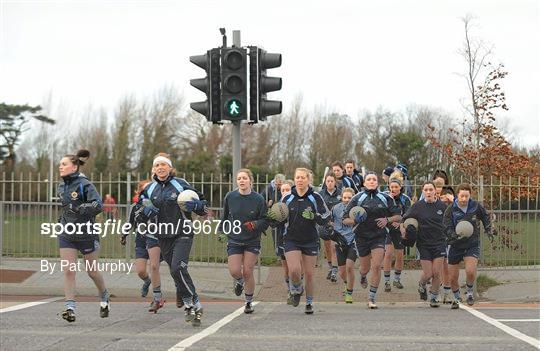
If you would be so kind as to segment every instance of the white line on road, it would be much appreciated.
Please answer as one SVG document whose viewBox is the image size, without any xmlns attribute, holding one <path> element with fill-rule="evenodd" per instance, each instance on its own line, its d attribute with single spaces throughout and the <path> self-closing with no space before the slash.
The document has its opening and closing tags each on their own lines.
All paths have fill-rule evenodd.
<svg viewBox="0 0 540 351">
<path fill-rule="evenodd" d="M 497 321 L 502 322 L 540 322 L 540 319 L 497 319 Z"/>
<path fill-rule="evenodd" d="M 206 337 L 211 335 L 218 331 L 221 327 L 225 325 L 244 312 L 244 305 L 238 309 L 223 318 L 200 332 L 189 337 L 181 341 L 168 350 L 171 351 L 183 351 L 187 348 L 191 346 L 195 343 Z M 253 307 L 259 302 L 253 302 Z"/>
<path fill-rule="evenodd" d="M 537 339 L 524 334 L 488 316 L 483 313 L 476 310 L 470 307 L 460 304 L 460 308 L 461 308 L 469 312 L 475 316 L 496 327 L 500 329 L 508 334 L 525 342 L 529 344 L 538 349 L 540 349 L 540 340 Z"/>
<path fill-rule="evenodd" d="M 50 298 L 33 302 L 30 302 L 18 305 L 8 307 L 0 309 L 0 313 L 3 313 L 10 312 L 27 308 L 35 306 L 52 302 L 57 301 L 63 299 L 63 297 L 52 297 L 54 298 Z"/>
</svg>

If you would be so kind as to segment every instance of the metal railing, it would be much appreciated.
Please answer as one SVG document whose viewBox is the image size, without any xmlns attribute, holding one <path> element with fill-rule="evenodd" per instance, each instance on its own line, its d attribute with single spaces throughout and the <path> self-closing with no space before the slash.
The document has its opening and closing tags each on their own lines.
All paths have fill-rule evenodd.
<svg viewBox="0 0 540 351">
<path fill-rule="evenodd" d="M 536 179 L 519 180 L 510 179 L 491 179 L 487 182 L 480 180 L 475 188 L 473 196 L 481 201 L 495 217 L 494 227 L 499 234 L 492 243 L 487 240 L 485 234 L 481 236 L 482 253 L 480 263 L 484 267 L 514 267 L 529 268 L 540 265 L 540 208 L 539 203 L 540 185 Z M 59 180 L 50 176 L 44 177 L 38 174 L 16 175 L 12 174 L 8 176 L 4 173 L 0 181 L 0 251 L 2 256 L 21 257 L 59 257 L 57 240 L 41 233 L 42 223 L 57 223 L 59 207 L 57 203 L 52 201 Z M 108 193 L 118 199 L 116 218 L 127 222 L 132 194 L 139 180 L 145 179 L 144 175 L 133 175 L 128 173 L 115 176 L 92 175 L 88 177 L 94 184 L 102 196 Z M 211 205 L 210 218 L 218 219 L 221 213 L 223 198 L 233 187 L 230 175 L 185 175 L 180 175 L 189 181 L 194 187 L 203 192 Z M 215 234 L 197 234 L 195 240 L 190 259 L 210 264 L 226 262 L 225 244 L 219 243 Z M 120 245 L 120 235 L 108 235 L 101 239 L 101 257 L 133 259 L 134 236 L 130 235 L 126 247 Z M 267 235 L 262 237 L 262 251 L 259 260 L 264 264 L 277 263 L 270 229 Z M 256 177 L 254 187 L 259 193 L 271 180 L 266 177 Z M 412 181 L 413 192 L 416 197 L 420 194 L 421 183 Z M 416 256 L 413 249 L 406 258 L 413 261 Z M 97 220 L 103 222 L 105 214 L 101 214 Z"/>
</svg>

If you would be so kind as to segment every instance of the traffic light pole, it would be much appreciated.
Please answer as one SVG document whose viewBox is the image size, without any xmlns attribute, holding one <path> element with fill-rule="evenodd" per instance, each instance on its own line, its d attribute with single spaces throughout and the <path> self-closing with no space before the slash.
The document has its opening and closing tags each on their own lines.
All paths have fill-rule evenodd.
<svg viewBox="0 0 540 351">
<path fill-rule="evenodd" d="M 241 167 L 241 121 L 232 121 L 232 131 L 233 153 L 233 174 L 232 176 L 233 188 L 235 187 L 235 183 L 236 175 L 238 171 Z M 233 30 L 233 47 L 241 47 L 241 38 L 239 30 Z"/>
</svg>

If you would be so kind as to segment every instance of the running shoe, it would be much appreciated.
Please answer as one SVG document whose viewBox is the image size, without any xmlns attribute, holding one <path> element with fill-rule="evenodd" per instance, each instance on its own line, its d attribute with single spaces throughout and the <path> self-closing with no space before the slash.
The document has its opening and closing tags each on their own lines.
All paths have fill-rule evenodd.
<svg viewBox="0 0 540 351">
<path fill-rule="evenodd" d="M 353 298 L 351 294 L 345 294 L 345 303 L 350 304 L 354 303 L 353 302 Z"/>
<path fill-rule="evenodd" d="M 362 288 L 365 289 L 368 287 L 367 276 L 361 276 L 361 278 L 360 283 Z"/>
<path fill-rule="evenodd" d="M 185 321 L 188 323 L 193 321 L 195 317 L 195 311 L 193 307 L 186 307 L 185 310 Z"/>
<path fill-rule="evenodd" d="M 74 310 L 70 309 L 65 309 L 67 310 L 63 311 L 61 315 L 63 319 L 64 319 L 69 322 L 74 322 L 76 319 Z"/>
<path fill-rule="evenodd" d="M 148 295 L 149 289 L 151 282 L 150 280 L 143 282 L 143 284 L 140 291 L 141 293 L 141 297 L 146 297 Z"/>
<path fill-rule="evenodd" d="M 394 280 L 393 282 L 393 286 L 397 288 L 398 289 L 403 289 L 404 287 L 401 282 L 400 280 Z"/>
<path fill-rule="evenodd" d="M 234 292 L 236 296 L 240 296 L 242 293 L 244 288 L 243 284 L 236 282 L 234 288 Z"/>
<path fill-rule="evenodd" d="M 306 314 L 312 314 L 314 313 L 313 306 L 310 304 L 306 304 L 305 311 Z"/>
<path fill-rule="evenodd" d="M 369 309 L 377 309 L 378 307 L 376 303 L 375 304 L 375 300 L 369 299 L 367 304 Z"/>
<path fill-rule="evenodd" d="M 430 301 L 430 307 L 437 308 L 435 307 L 439 307 L 439 302 L 436 298 L 432 298 Z"/>
<path fill-rule="evenodd" d="M 472 306 L 474 304 L 474 300 L 473 295 L 469 295 L 468 294 L 467 299 L 466 301 L 469 306 Z"/>
<path fill-rule="evenodd" d="M 387 292 L 391 292 L 391 286 L 390 282 L 385 282 L 385 286 L 384 291 Z"/>
<path fill-rule="evenodd" d="M 418 291 L 421 300 L 427 301 L 427 291 L 425 287 L 419 284 Z"/>
<path fill-rule="evenodd" d="M 202 307 L 197 310 L 194 309 L 196 308 L 193 308 L 194 312 L 194 314 L 193 312 L 194 317 L 192 320 L 192 326 L 197 327 L 198 327 L 201 325 L 201 321 L 203 312 L 203 308 Z"/>
<path fill-rule="evenodd" d="M 443 294 L 443 304 L 451 304 L 453 301 L 454 300 L 453 295 L 451 292 L 446 292 L 446 290 Z"/>
<path fill-rule="evenodd" d="M 165 300 L 163 299 L 159 299 L 161 300 L 153 300 L 148 310 L 150 312 L 157 313 L 158 310 L 164 306 Z"/>
<path fill-rule="evenodd" d="M 330 279 L 330 280 L 332 283 L 336 283 L 337 281 L 337 273 L 333 272 L 332 273 Z"/>
<path fill-rule="evenodd" d="M 451 309 L 459 309 L 459 304 L 458 300 L 454 299 L 451 304 Z"/>
<path fill-rule="evenodd" d="M 251 302 L 247 302 L 244 309 L 244 313 L 249 314 L 253 313 L 254 311 L 254 309 Z"/>
<path fill-rule="evenodd" d="M 100 302 L 100 317 L 102 318 L 106 318 L 109 316 L 110 306 L 110 301 L 102 302 L 104 301 Z"/>
<path fill-rule="evenodd" d="M 326 277 L 327 280 L 330 280 L 332 275 L 332 270 L 331 268 L 328 272 L 327 276 Z"/>
</svg>

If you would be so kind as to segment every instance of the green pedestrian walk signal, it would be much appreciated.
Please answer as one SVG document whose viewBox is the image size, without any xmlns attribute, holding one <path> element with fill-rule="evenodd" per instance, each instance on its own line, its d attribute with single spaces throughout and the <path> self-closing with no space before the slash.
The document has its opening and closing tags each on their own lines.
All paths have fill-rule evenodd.
<svg viewBox="0 0 540 351">
<path fill-rule="evenodd" d="M 234 118 L 240 116 L 242 113 L 242 104 L 239 100 L 235 99 L 230 99 L 232 100 L 227 101 L 225 106 L 226 112 L 229 117 Z"/>
</svg>

